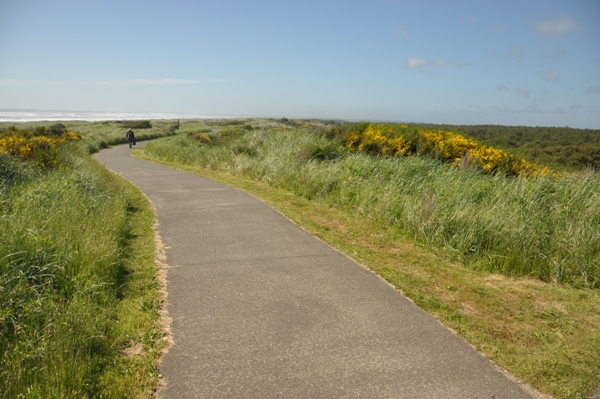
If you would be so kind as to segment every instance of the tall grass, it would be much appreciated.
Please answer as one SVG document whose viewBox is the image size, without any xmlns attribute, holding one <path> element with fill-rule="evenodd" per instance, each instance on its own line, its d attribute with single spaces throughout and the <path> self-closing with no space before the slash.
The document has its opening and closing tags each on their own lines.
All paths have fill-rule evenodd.
<svg viewBox="0 0 600 399">
<path fill-rule="evenodd" d="M 336 140 L 306 129 L 256 130 L 227 137 L 216 137 L 209 143 L 200 143 L 185 134 L 151 143 L 145 149 L 148 154 L 165 160 L 224 170 L 236 175 L 252 177 L 311 199 L 315 199 L 371 219 L 376 223 L 390 225 L 454 259 L 458 259 L 471 267 L 517 276 L 528 276 L 578 287 L 600 288 L 600 176 L 592 171 L 560 177 L 521 178 L 487 174 L 470 168 L 454 168 L 429 157 L 374 157 L 362 153 L 346 152 Z M 334 156 L 328 157 L 319 149 Z"/>
<path fill-rule="evenodd" d="M 0 122 L 0 133 L 3 131 L 9 131 L 16 126 L 17 130 L 30 130 L 32 133 L 39 130 L 66 130 L 75 132 L 83 137 L 85 145 L 89 153 L 93 154 L 101 150 L 114 145 L 128 143 L 125 137 L 129 124 L 124 122 L 116 121 L 89 122 L 83 121 L 65 121 L 53 125 L 48 122 L 39 121 L 37 122 L 24 122 L 16 124 L 9 122 Z M 151 123 L 149 128 L 145 127 L 141 129 L 133 128 L 137 141 L 142 141 L 172 135 L 179 129 L 177 120 L 156 120 Z M 192 121 L 184 121 L 186 127 L 193 124 L 205 126 L 202 122 Z M 145 122 L 142 126 L 149 126 Z"/>
<path fill-rule="evenodd" d="M 90 154 L 96 153 L 100 150 L 107 148 L 113 145 L 127 143 L 128 141 L 125 136 L 127 130 L 130 125 L 125 123 L 105 121 L 100 123 L 86 124 L 73 127 L 76 131 L 84 136 Z M 140 141 L 149 140 L 174 134 L 179 127 L 178 122 L 160 120 L 162 121 L 155 121 L 151 124 L 147 121 L 149 125 L 141 124 L 146 127 L 140 129 L 134 128 L 136 141 Z"/>
<path fill-rule="evenodd" d="M 88 157 L 85 144 L 69 144 L 61 148 L 61 165 L 52 169 L 40 169 L 16 157 L 0 153 L 0 398 L 22 398 L 125 397 L 117 392 L 128 392 L 127 387 L 108 386 L 107 382 L 123 357 L 121 352 L 129 341 L 123 337 L 123 324 L 127 324 L 119 310 L 125 296 L 129 247 L 134 236 L 130 220 L 137 200 L 134 193 L 98 163 Z M 160 303 L 148 304 L 150 311 L 144 317 L 156 320 Z"/>
</svg>

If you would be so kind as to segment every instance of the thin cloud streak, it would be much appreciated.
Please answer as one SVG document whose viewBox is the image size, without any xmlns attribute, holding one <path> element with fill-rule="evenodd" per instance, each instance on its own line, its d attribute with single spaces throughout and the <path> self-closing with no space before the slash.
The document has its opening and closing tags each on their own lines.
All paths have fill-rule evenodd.
<svg viewBox="0 0 600 399">
<path fill-rule="evenodd" d="M 545 78 L 548 80 L 552 81 L 559 80 L 562 78 L 560 72 L 555 70 L 551 71 L 548 71 L 544 73 Z"/>
<path fill-rule="evenodd" d="M 413 57 L 409 57 L 407 60 L 407 65 L 409 69 L 418 69 L 419 72 L 431 75 L 437 74 L 437 70 L 432 69 L 427 67 L 430 66 L 436 68 L 446 67 L 450 63 L 447 59 L 442 59 L 434 61 L 429 61 L 426 59 Z"/>
<path fill-rule="evenodd" d="M 412 68 L 416 68 L 423 67 L 427 64 L 427 60 L 425 59 L 417 58 L 413 57 L 409 57 L 407 60 L 408 67 L 412 69 Z"/>
<path fill-rule="evenodd" d="M 153 80 L 139 79 L 120 81 L 55 81 L 33 80 L 16 80 L 7 79 L 3 80 L 0 80 L 0 86 L 37 86 L 60 85 L 102 86 L 135 85 L 175 85 L 220 83 L 227 82 L 223 79 L 189 80 L 179 79 L 163 79 Z"/>
<path fill-rule="evenodd" d="M 542 21 L 538 23 L 534 26 L 536 32 L 543 36 L 555 37 L 559 37 L 564 35 L 578 28 L 578 24 L 569 16 L 563 16 L 557 18 L 553 20 Z"/>
<path fill-rule="evenodd" d="M 509 58 L 514 60 L 517 63 L 522 63 L 527 60 L 528 56 L 527 54 L 520 45 L 514 45 L 508 50 L 507 54 Z"/>
<path fill-rule="evenodd" d="M 520 86 L 516 88 L 517 92 L 527 98 L 529 98 L 531 93 L 531 89 L 525 86 Z"/>
<path fill-rule="evenodd" d="M 600 86 L 596 85 L 593 85 L 587 88 L 586 93 L 588 95 L 600 95 Z"/>
<path fill-rule="evenodd" d="M 200 82 L 193 80 L 181 80 L 169 79 L 149 80 L 139 79 L 137 80 L 132 80 L 126 81 L 127 83 L 138 84 L 157 84 L 161 85 L 170 84 L 195 84 Z"/>
</svg>

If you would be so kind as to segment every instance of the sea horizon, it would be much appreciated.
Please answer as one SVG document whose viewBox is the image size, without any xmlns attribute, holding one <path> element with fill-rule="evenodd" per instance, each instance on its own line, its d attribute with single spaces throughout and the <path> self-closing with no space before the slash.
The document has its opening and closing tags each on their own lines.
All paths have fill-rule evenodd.
<svg viewBox="0 0 600 399">
<path fill-rule="evenodd" d="M 29 109 L 7 108 L 0 108 L 0 122 L 25 122 L 48 121 L 88 121 L 90 122 L 112 120 L 134 120 L 157 119 L 198 119 L 221 118 L 234 118 L 231 116 L 199 114 L 175 113 L 169 113 L 153 112 L 149 113 L 133 112 L 116 112 L 94 111 L 51 110 Z"/>
</svg>

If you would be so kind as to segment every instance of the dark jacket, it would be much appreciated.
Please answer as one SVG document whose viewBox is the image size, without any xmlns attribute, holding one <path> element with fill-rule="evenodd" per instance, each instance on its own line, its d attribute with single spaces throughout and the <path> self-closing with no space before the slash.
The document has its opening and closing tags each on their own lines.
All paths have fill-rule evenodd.
<svg viewBox="0 0 600 399">
<path fill-rule="evenodd" d="M 128 130 L 126 134 L 126 137 L 129 142 L 134 142 L 135 140 L 134 132 L 132 130 Z"/>
</svg>

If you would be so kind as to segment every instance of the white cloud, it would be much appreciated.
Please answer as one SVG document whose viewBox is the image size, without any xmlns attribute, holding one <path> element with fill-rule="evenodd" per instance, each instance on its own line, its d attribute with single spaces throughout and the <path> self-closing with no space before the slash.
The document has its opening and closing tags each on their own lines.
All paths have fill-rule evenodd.
<svg viewBox="0 0 600 399">
<path fill-rule="evenodd" d="M 462 21 L 463 24 L 473 24 L 477 22 L 476 18 L 472 15 L 467 15 Z"/>
<path fill-rule="evenodd" d="M 525 86 L 520 86 L 516 88 L 517 92 L 525 97 L 530 97 L 531 92 L 530 88 L 529 88 Z"/>
<path fill-rule="evenodd" d="M 543 36 L 555 37 L 559 37 L 564 35 L 578 28 L 578 24 L 572 18 L 568 16 L 562 16 L 552 20 L 548 20 L 537 23 L 534 27 L 537 33 Z"/>
<path fill-rule="evenodd" d="M 439 68 L 447 66 L 449 63 L 449 61 L 444 59 L 433 61 L 428 61 L 427 59 L 412 57 L 407 58 L 407 64 L 408 68 L 413 69 L 418 69 L 422 73 L 433 75 L 438 72 L 433 68 Z"/>
<path fill-rule="evenodd" d="M 413 57 L 409 57 L 407 60 L 408 67 L 412 69 L 413 68 L 418 68 L 423 67 L 428 64 L 426 59 L 417 58 Z"/>
<path fill-rule="evenodd" d="M 522 47 L 518 45 L 514 45 L 509 49 L 507 54 L 509 58 L 510 58 L 514 59 L 517 63 L 521 63 L 525 61 L 526 60 L 528 56 L 525 52 Z"/>
<path fill-rule="evenodd" d="M 548 71 L 544 73 L 545 78 L 548 80 L 559 80 L 562 78 L 560 72 L 555 70 L 551 71 Z"/>
<path fill-rule="evenodd" d="M 502 84 L 498 85 L 496 89 L 498 93 L 499 92 L 504 91 L 509 91 L 509 89 L 506 85 Z"/>
<path fill-rule="evenodd" d="M 199 81 L 193 80 L 170 79 L 148 80 L 142 79 L 138 79 L 136 80 L 132 80 L 126 81 L 127 83 L 138 84 L 157 84 L 161 85 L 176 84 L 193 84 L 200 83 Z"/>
<path fill-rule="evenodd" d="M 592 85 L 586 90 L 586 94 L 591 95 L 593 94 L 600 95 L 600 86 L 596 85 Z"/>
</svg>

